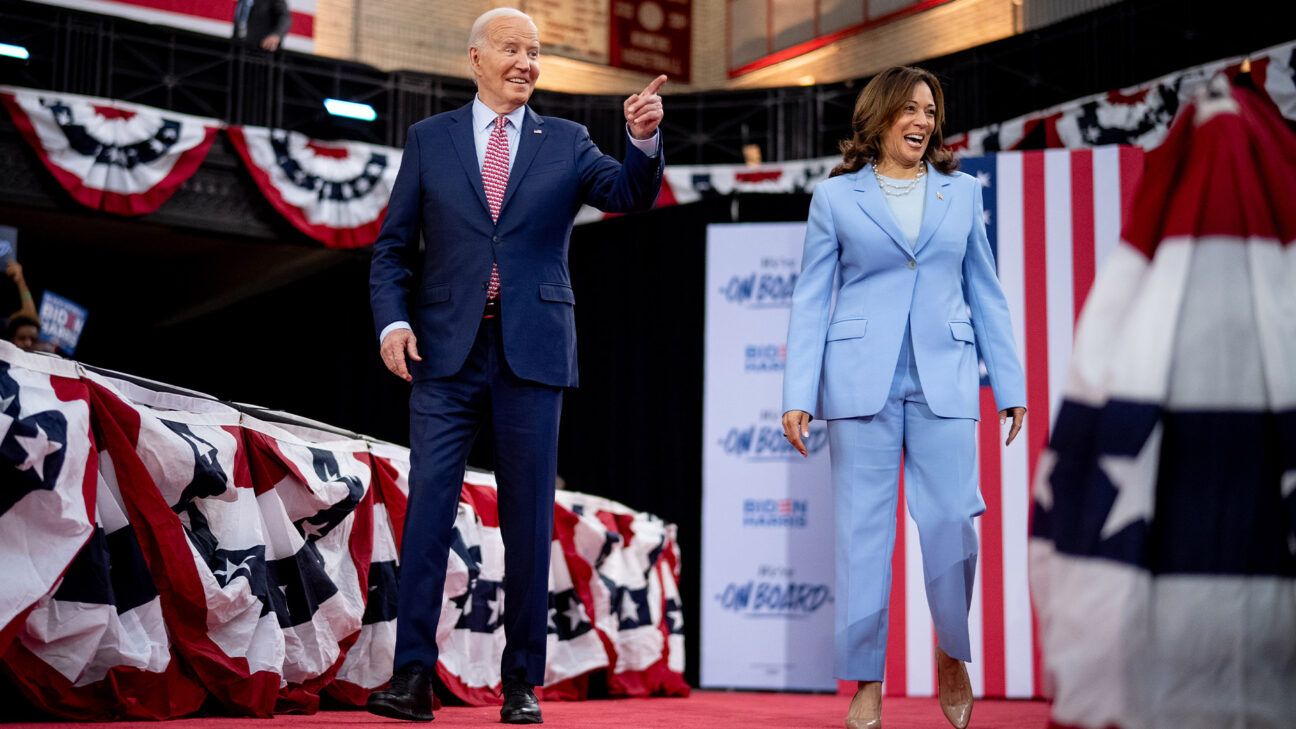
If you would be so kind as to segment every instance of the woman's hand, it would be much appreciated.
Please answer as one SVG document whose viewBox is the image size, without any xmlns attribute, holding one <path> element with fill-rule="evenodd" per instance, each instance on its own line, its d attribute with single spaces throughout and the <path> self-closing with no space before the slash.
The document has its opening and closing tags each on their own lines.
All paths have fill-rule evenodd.
<svg viewBox="0 0 1296 729">
<path fill-rule="evenodd" d="M 791 444 L 803 457 L 808 456 L 808 452 L 803 440 L 809 436 L 808 426 L 813 417 L 809 413 L 799 410 L 790 410 L 782 415 L 782 423 L 785 437 Z"/>
<path fill-rule="evenodd" d="M 1001 425 L 1005 423 L 1010 415 L 1012 419 L 1012 424 L 1006 440 L 1005 445 L 1010 445 L 1020 431 L 1022 423 L 1026 410 L 1024 407 L 1015 407 L 1000 411 L 999 416 Z"/>
</svg>

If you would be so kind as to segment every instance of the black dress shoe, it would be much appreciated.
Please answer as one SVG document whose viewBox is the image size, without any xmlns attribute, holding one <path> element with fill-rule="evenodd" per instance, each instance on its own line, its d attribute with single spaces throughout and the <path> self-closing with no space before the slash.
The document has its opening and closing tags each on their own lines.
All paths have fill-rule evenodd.
<svg viewBox="0 0 1296 729">
<path fill-rule="evenodd" d="M 409 664 L 396 671 L 387 689 L 371 693 L 365 708 L 371 713 L 385 717 L 413 721 L 429 722 L 433 720 L 431 673 L 420 664 Z"/>
<path fill-rule="evenodd" d="M 543 720 L 538 701 L 530 685 L 520 682 L 509 682 L 504 685 L 504 702 L 501 712 L 501 722 L 508 724 L 542 724 Z"/>
</svg>

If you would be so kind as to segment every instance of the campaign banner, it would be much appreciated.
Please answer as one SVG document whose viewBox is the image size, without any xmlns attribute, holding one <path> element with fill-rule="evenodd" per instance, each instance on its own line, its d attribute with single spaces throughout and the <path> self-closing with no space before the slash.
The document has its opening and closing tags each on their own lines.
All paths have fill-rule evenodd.
<svg viewBox="0 0 1296 729">
<path fill-rule="evenodd" d="M 834 528 L 826 427 L 821 421 L 812 422 L 808 458 L 802 458 L 784 439 L 781 426 L 781 394 L 791 296 L 800 267 L 805 223 L 709 225 L 707 250 L 703 449 L 703 511 L 701 621 L 701 681 L 702 687 L 787 690 L 833 690 Z"/>
<path fill-rule="evenodd" d="M 610 66 L 651 74 L 667 74 L 674 81 L 687 84 L 691 79 L 692 0 L 615 0 L 612 4 L 610 17 L 611 39 Z"/>
<path fill-rule="evenodd" d="M 6 226 L 0 225 L 0 272 L 10 263 L 16 260 L 17 254 L 17 245 L 18 233 L 17 229 L 11 226 Z"/>
<path fill-rule="evenodd" d="M 63 354 L 70 356 L 74 353 L 76 345 L 82 332 L 88 312 L 85 308 L 59 295 L 46 291 L 42 297 L 39 313 L 41 324 L 41 337 L 57 346 Z"/>
</svg>

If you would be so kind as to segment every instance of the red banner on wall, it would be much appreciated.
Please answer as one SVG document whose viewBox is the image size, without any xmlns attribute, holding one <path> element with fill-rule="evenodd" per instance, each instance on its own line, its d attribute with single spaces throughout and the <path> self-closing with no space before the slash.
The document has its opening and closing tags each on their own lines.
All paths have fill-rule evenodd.
<svg viewBox="0 0 1296 729">
<path fill-rule="evenodd" d="M 610 66 L 654 74 L 666 74 L 673 80 L 685 83 L 690 82 L 691 66 L 691 42 L 692 0 L 612 0 L 610 37 L 611 45 Z"/>
</svg>

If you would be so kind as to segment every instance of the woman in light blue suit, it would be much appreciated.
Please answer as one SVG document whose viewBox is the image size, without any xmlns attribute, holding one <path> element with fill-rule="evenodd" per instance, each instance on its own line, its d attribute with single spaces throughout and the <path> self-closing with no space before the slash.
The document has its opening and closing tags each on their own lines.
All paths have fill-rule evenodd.
<svg viewBox="0 0 1296 729">
<path fill-rule="evenodd" d="M 842 143 L 844 161 L 814 190 L 800 275 L 794 292 L 787 348 L 783 423 L 786 437 L 802 455 L 812 413 L 828 421 L 837 523 L 836 675 L 859 683 L 845 722 L 849 729 L 879 728 L 900 460 L 903 453 L 908 508 L 919 528 L 927 595 L 939 641 L 936 655 L 941 706 L 950 723 L 962 729 L 971 717 L 972 693 L 964 662 L 971 660 L 967 622 L 978 549 L 973 519 L 985 510 L 977 485 L 975 423 L 979 416 L 979 356 L 985 361 L 1002 423 L 1011 416 L 1010 444 L 1025 414 L 1024 378 L 1013 341 L 1007 304 L 999 284 L 984 225 L 982 194 L 977 179 L 955 171 L 957 163 L 942 145 L 943 95 L 937 78 L 922 69 L 895 66 L 874 78 L 861 93 L 853 114 L 853 138 Z"/>
</svg>

